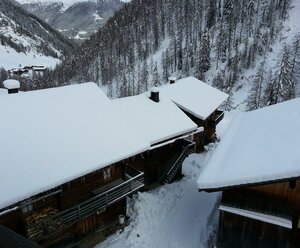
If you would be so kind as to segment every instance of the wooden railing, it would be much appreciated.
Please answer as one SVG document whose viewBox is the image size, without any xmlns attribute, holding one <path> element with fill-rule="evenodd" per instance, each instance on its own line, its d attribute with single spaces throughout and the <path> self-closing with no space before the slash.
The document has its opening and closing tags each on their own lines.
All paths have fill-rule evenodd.
<svg viewBox="0 0 300 248">
<path fill-rule="evenodd" d="M 73 224 L 84 218 L 85 218 L 100 211 L 100 212 L 104 210 L 111 205 L 142 188 L 144 185 L 144 173 L 138 171 L 126 165 L 125 172 L 127 180 L 112 188 L 107 190 L 106 191 L 95 196 L 70 208 L 57 213 L 51 216 L 38 221 L 28 226 L 27 230 L 30 232 L 29 238 L 35 241 L 39 240 L 47 235 L 54 233 L 65 227 Z"/>
<path fill-rule="evenodd" d="M 224 112 L 220 110 L 216 110 L 213 115 L 212 114 L 211 120 L 215 126 L 216 125 L 224 118 Z"/>
</svg>

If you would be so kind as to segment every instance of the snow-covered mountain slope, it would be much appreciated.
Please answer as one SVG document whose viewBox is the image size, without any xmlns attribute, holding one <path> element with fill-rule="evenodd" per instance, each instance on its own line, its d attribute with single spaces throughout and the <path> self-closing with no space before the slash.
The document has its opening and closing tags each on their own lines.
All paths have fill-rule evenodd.
<svg viewBox="0 0 300 248">
<path fill-rule="evenodd" d="M 59 58 L 69 53 L 72 49 L 73 45 L 70 41 L 66 39 L 56 31 L 33 15 L 28 13 L 18 6 L 13 2 L 9 0 L 0 0 L 0 67 L 7 69 L 12 69 L 12 68 L 31 64 L 48 66 L 52 67 L 59 62 Z"/>
<path fill-rule="evenodd" d="M 123 1 L 119 0 L 69 0 L 65 1 L 55 0 L 46 1 L 36 0 L 19 0 L 23 7 L 33 14 L 34 14 L 68 37 L 76 39 L 77 41 L 84 40 L 94 33 L 113 15 L 116 10 L 120 9 L 123 5 Z"/>
<path fill-rule="evenodd" d="M 68 8 L 73 5 L 77 3 L 88 2 L 101 2 L 101 0 L 100 1 L 98 0 L 15 0 L 22 4 L 42 3 L 45 4 L 63 4 L 63 5 L 65 9 Z M 120 2 L 128 3 L 132 0 L 120 0 Z M 107 0 L 106 1 L 107 3 Z"/>
<path fill-rule="evenodd" d="M 231 95 L 227 104 L 227 109 L 236 107 L 235 101 L 242 102 L 246 99 L 249 92 L 254 84 L 259 65 L 265 60 L 261 101 L 264 102 L 258 107 L 267 105 L 268 95 L 267 86 L 278 87 L 276 78 L 279 68 L 274 66 L 280 64 L 283 47 L 291 45 L 289 41 L 294 39 L 299 23 L 292 13 L 299 12 L 297 0 L 287 0 L 283 2 L 270 0 L 262 1 L 217 0 L 207 1 L 185 1 L 177 0 L 155 1 L 142 1 L 134 0 L 115 14 L 91 39 L 82 44 L 77 56 L 73 56 L 62 65 L 61 72 L 69 72 L 57 77 L 58 84 L 89 81 L 91 80 L 107 87 L 110 96 L 115 97 L 138 94 L 148 89 L 153 85 L 159 85 L 167 82 L 167 78 L 173 75 L 179 78 L 193 75 Z M 294 23 L 292 27 L 286 28 L 287 23 Z M 289 39 L 284 38 L 287 33 L 291 34 Z M 283 101 L 283 97 L 277 101 Z"/>
</svg>

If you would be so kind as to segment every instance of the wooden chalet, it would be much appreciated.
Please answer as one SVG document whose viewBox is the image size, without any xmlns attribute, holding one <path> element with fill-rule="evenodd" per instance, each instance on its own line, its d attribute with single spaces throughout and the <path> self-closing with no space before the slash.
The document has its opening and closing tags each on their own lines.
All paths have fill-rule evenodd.
<svg viewBox="0 0 300 248">
<path fill-rule="evenodd" d="M 0 224 L 42 246 L 49 246 L 66 241 L 75 241 L 85 236 L 99 228 L 117 220 L 120 214 L 125 215 L 126 211 L 126 197 L 139 190 L 144 186 L 144 174 L 130 166 L 135 156 L 148 150 L 150 145 L 120 113 L 112 106 L 111 102 L 95 84 L 89 83 L 79 85 L 8 95 L 3 94 L 0 98 L 1 131 L 0 140 Z"/>
<path fill-rule="evenodd" d="M 191 119 L 200 127 L 204 128 L 204 132 L 200 132 L 196 135 L 194 135 L 194 140 L 196 144 L 197 151 L 201 151 L 205 144 L 215 140 L 216 136 L 216 125 L 222 120 L 224 116 L 224 112 L 218 109 L 223 102 L 228 98 L 228 95 L 193 77 L 189 77 L 175 81 L 175 78 L 171 78 L 169 84 L 165 85 L 160 88 L 162 95 L 169 97 L 175 104 L 185 112 L 187 116 Z"/>
<path fill-rule="evenodd" d="M 182 91 L 184 98 L 179 100 L 165 88 L 174 89 L 171 85 L 154 89 L 144 94 L 110 101 L 95 84 L 91 83 L 30 92 L 18 93 L 19 84 L 12 80 L 6 81 L 6 87 L 11 94 L 1 94 L 0 101 L 1 128 L 0 141 L 0 224 L 43 246 L 50 246 L 65 242 L 76 241 L 101 228 L 117 220 L 118 216 L 126 214 L 126 197 L 138 191 L 156 184 L 169 183 L 181 177 L 183 160 L 194 151 L 198 143 L 198 148 L 203 146 L 205 137 L 211 137 L 209 129 L 198 117 L 203 110 L 194 107 L 198 104 L 211 105 L 202 119 L 210 123 L 218 107 L 227 96 L 226 94 L 219 96 L 212 107 L 209 99 L 199 101 L 194 105 L 190 105 L 187 88 L 194 87 L 193 98 L 201 99 L 204 87 L 202 82 L 192 78 L 175 82 L 176 90 Z M 221 113 L 214 125 L 223 117 Z"/>
<path fill-rule="evenodd" d="M 222 191 L 222 200 L 219 208 L 220 212 L 219 227 L 216 247 L 220 248 L 251 247 L 265 248 L 269 247 L 276 248 L 293 248 L 300 247 L 300 113 L 300 98 L 239 115 L 232 123 L 206 167 L 198 178 L 198 189 L 210 192 Z"/>
<path fill-rule="evenodd" d="M 145 176 L 145 183 L 147 187 L 151 187 L 158 183 L 169 183 L 182 176 L 182 163 L 189 154 L 195 152 L 195 143 L 193 140 L 193 135 L 202 132 L 202 128 L 198 129 L 196 124 L 167 97 L 160 96 L 159 89 L 154 87 L 151 91 L 140 95 L 113 100 L 113 103 L 124 115 L 141 134 L 151 145 L 150 149 L 141 156 L 136 157 L 132 164 L 133 167 L 140 171 L 143 171 Z"/>
</svg>

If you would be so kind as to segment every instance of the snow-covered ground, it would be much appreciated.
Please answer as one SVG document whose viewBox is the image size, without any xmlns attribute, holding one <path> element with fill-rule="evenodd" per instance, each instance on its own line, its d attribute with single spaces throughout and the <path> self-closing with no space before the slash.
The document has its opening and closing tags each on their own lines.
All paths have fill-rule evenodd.
<svg viewBox="0 0 300 248">
<path fill-rule="evenodd" d="M 95 247 L 98 248 L 117 248 L 119 247 L 130 248 L 197 248 L 206 247 L 216 224 L 218 211 L 217 210 L 218 200 L 220 197 L 220 193 L 207 193 L 198 191 L 196 183 L 198 176 L 212 155 L 217 144 L 210 144 L 204 153 L 190 155 L 185 161 L 183 167 L 183 172 L 185 176 L 182 180 L 171 184 L 165 185 L 149 192 L 139 193 L 132 199 L 128 209 L 128 214 L 131 218 L 131 222 L 129 226 L 125 228 L 123 232 L 114 234 L 106 240 Z M 222 137 L 237 111 L 227 114 L 218 127 L 218 136 Z"/>
<path fill-rule="evenodd" d="M 21 67 L 28 65 L 42 65 L 47 67 L 53 68 L 61 61 L 57 58 L 46 56 L 39 51 L 41 45 L 45 43 L 43 39 L 36 35 L 32 36 L 26 34 L 22 34 L 17 30 L 21 29 L 20 25 L 18 24 L 0 11 L 0 22 L 7 24 L 0 27 L 0 34 L 7 38 L 12 42 L 25 48 L 25 52 L 18 52 L 13 48 L 9 46 L 0 43 L 0 67 L 7 69 L 5 70 Z M 54 48 L 51 44 L 47 43 L 48 48 L 49 48 L 59 56 L 61 55 L 61 52 Z M 44 31 L 48 32 L 45 28 Z"/>
</svg>

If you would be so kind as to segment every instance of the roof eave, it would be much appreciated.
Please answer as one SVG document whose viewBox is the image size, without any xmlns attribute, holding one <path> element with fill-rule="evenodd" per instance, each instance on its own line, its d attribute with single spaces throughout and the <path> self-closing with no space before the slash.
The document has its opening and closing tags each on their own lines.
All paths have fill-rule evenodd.
<svg viewBox="0 0 300 248">
<path fill-rule="evenodd" d="M 236 185 L 230 185 L 221 187 L 209 188 L 198 188 L 198 190 L 199 192 L 204 191 L 210 193 L 222 191 L 232 189 L 243 188 L 248 187 L 265 185 L 270 184 L 285 182 L 296 180 L 300 179 L 300 176 L 295 176 L 297 177 L 291 177 L 287 178 L 277 179 L 265 181 L 249 183 Z"/>
</svg>

